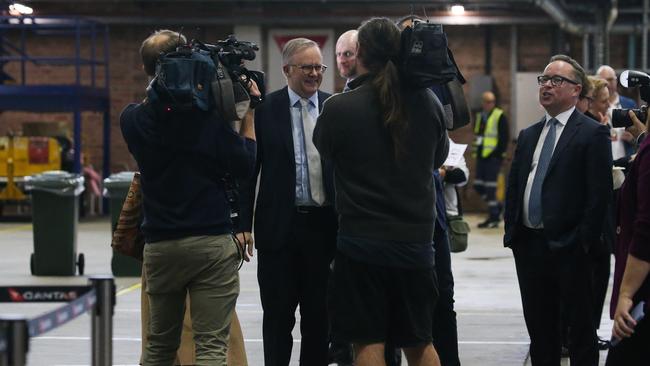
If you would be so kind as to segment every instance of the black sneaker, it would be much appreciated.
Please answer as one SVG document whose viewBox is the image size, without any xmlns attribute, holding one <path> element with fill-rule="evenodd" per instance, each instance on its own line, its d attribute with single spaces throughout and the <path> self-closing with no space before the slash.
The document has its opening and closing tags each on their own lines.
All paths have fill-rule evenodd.
<svg viewBox="0 0 650 366">
<path fill-rule="evenodd" d="M 491 221 L 489 218 L 484 221 L 478 224 L 478 228 L 487 228 Z"/>
<path fill-rule="evenodd" d="M 498 220 L 492 220 L 494 221 L 490 221 L 487 225 L 487 228 L 498 228 L 499 226 L 500 221 Z"/>
<path fill-rule="evenodd" d="M 484 222 L 478 224 L 478 228 L 498 228 L 499 226 L 500 220 L 493 220 L 489 219 Z"/>
</svg>

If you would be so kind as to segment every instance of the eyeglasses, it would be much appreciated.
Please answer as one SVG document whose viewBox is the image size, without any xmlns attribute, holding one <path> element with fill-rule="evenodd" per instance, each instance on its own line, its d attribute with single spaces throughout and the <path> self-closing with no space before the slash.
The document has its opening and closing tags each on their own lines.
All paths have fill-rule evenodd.
<svg viewBox="0 0 650 366">
<path fill-rule="evenodd" d="M 575 81 L 559 75 L 550 76 L 544 75 L 539 75 L 537 78 L 538 85 L 542 86 L 545 85 L 550 79 L 552 87 L 557 87 L 561 86 L 563 82 L 567 82 L 574 85 L 578 85 L 579 83 Z"/>
<path fill-rule="evenodd" d="M 300 69 L 304 75 L 310 75 L 313 71 L 320 74 L 324 73 L 326 71 L 327 67 L 326 65 L 317 64 L 311 65 L 304 65 L 288 64 L 288 66 L 296 67 Z"/>
<path fill-rule="evenodd" d="M 355 55 L 355 53 L 351 51 L 345 51 L 343 52 L 338 52 L 336 53 L 336 57 L 349 58 L 354 57 Z"/>
</svg>

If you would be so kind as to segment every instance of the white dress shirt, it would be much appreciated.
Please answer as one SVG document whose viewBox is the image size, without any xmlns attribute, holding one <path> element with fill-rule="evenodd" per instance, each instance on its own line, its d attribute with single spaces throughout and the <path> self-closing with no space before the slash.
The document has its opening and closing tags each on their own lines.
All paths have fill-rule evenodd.
<svg viewBox="0 0 650 366">
<path fill-rule="evenodd" d="M 529 205 L 531 190 L 542 148 L 545 139 L 551 126 L 548 122 L 551 118 L 554 118 L 559 122 L 555 126 L 556 131 L 555 142 L 553 148 L 554 150 L 566 125 L 571 115 L 575 109 L 575 105 L 569 109 L 553 117 L 546 113 L 545 123 L 537 143 L 531 163 L 531 169 L 528 176 L 524 193 L 523 208 L 523 222 L 526 227 L 538 229 L 543 228 L 543 221 L 539 226 L 534 226 L 530 223 L 528 213 L 529 215 Z"/>
</svg>

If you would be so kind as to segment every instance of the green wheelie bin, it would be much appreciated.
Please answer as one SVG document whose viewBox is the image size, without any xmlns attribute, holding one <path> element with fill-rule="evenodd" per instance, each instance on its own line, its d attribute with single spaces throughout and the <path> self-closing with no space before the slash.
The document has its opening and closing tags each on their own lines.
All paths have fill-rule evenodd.
<svg viewBox="0 0 650 366">
<path fill-rule="evenodd" d="M 77 254 L 77 230 L 79 214 L 79 197 L 84 190 L 84 180 L 83 176 L 63 171 L 49 171 L 26 178 L 26 189 L 31 192 L 34 251 L 30 259 L 30 270 L 33 275 L 50 276 L 73 276 L 78 272 L 82 276 L 84 272 L 85 261 L 83 253 Z"/>
<path fill-rule="evenodd" d="M 111 233 L 115 230 L 123 204 L 127 196 L 131 182 L 135 172 L 122 172 L 113 174 L 104 180 L 104 196 L 109 199 L 109 207 L 111 218 Z M 141 262 L 131 257 L 123 255 L 113 249 L 111 264 L 112 274 L 117 277 L 141 277 Z"/>
</svg>

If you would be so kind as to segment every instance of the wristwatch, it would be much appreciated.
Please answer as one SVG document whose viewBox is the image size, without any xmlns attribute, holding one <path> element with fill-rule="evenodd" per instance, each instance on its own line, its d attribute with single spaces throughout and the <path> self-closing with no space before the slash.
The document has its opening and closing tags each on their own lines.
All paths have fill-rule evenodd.
<svg viewBox="0 0 650 366">
<path fill-rule="evenodd" d="M 635 142 L 636 143 L 636 147 L 637 147 L 644 141 L 646 137 L 648 132 L 647 133 L 647 130 L 638 135 Z"/>
</svg>

